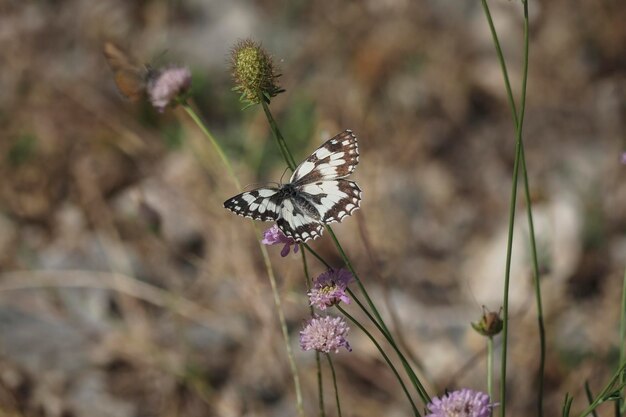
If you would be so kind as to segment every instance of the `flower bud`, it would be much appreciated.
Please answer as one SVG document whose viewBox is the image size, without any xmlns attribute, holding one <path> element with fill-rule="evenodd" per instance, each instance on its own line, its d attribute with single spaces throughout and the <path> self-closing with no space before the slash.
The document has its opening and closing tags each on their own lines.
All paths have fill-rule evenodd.
<svg viewBox="0 0 626 417">
<path fill-rule="evenodd" d="M 240 100 L 248 106 L 254 105 L 260 103 L 262 99 L 268 104 L 271 98 L 284 91 L 279 86 L 277 80 L 280 74 L 276 74 L 274 65 L 272 59 L 266 51 L 257 43 L 249 39 L 238 42 L 231 51 L 231 70 L 235 83 L 233 90 L 241 94 Z"/>
<path fill-rule="evenodd" d="M 500 317 L 501 309 L 498 313 L 489 311 L 483 305 L 483 313 L 482 317 L 480 321 L 475 323 L 473 321 L 471 324 L 474 330 L 481 334 L 481 335 L 491 337 L 498 334 L 502 330 L 503 326 L 503 322 Z"/>
</svg>

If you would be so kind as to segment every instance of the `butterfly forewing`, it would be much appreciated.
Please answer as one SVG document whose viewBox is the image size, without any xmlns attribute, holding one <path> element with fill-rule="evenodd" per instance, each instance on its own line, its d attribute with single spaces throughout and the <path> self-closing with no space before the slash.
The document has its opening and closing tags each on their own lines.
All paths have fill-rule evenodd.
<svg viewBox="0 0 626 417">
<path fill-rule="evenodd" d="M 224 207 L 236 214 L 256 220 L 269 221 L 278 219 L 282 203 L 282 199 L 280 196 L 280 190 L 276 188 L 265 187 L 242 193 L 231 198 L 224 203 Z"/>
<path fill-rule="evenodd" d="M 354 171 L 359 160 L 359 155 L 356 135 L 350 130 L 347 130 L 335 136 L 324 143 L 303 162 L 298 166 L 291 177 L 290 182 L 296 184 L 303 184 L 315 182 L 325 179 L 334 179 L 347 177 Z"/>
</svg>

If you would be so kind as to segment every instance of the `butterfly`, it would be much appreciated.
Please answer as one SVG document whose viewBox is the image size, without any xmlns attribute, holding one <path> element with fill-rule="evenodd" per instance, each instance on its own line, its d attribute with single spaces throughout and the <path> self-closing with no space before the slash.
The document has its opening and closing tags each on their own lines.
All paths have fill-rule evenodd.
<svg viewBox="0 0 626 417">
<path fill-rule="evenodd" d="M 361 190 L 355 182 L 345 179 L 354 171 L 359 160 L 357 138 L 351 130 L 345 130 L 324 143 L 296 168 L 288 182 L 278 187 L 262 187 L 236 195 L 224 202 L 224 207 L 238 215 L 264 221 L 276 221 L 277 225 L 284 234 L 298 242 L 304 242 L 321 237 L 325 224 L 340 222 L 360 207 L 361 197 Z"/>
<path fill-rule="evenodd" d="M 140 66 L 133 63 L 125 52 L 112 42 L 105 42 L 103 50 L 104 54 L 109 66 L 114 74 L 114 80 L 118 89 L 124 96 L 132 101 L 136 101 L 144 96 L 148 87 L 150 82 L 154 81 L 157 77 L 159 72 L 149 65 Z"/>
</svg>

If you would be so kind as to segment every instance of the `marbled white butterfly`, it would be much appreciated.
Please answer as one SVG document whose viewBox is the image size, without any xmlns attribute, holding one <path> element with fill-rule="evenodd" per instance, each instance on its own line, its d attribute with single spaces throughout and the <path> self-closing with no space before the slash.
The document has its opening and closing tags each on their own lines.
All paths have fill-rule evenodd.
<svg viewBox="0 0 626 417">
<path fill-rule="evenodd" d="M 242 193 L 229 199 L 224 203 L 224 207 L 239 215 L 257 220 L 275 221 L 284 234 L 298 242 L 303 242 L 321 237 L 325 224 L 341 221 L 360 207 L 361 191 L 355 182 L 346 179 L 355 169 L 359 159 L 357 139 L 351 130 L 346 130 L 327 141 L 298 166 L 287 183 L 279 187 L 263 187 Z"/>
</svg>

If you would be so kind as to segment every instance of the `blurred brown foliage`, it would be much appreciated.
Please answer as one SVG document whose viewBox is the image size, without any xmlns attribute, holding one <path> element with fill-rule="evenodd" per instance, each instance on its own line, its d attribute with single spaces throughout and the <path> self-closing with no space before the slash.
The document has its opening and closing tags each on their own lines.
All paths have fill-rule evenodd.
<svg viewBox="0 0 626 417">
<path fill-rule="evenodd" d="M 364 191 L 363 211 L 335 228 L 379 304 L 388 306 L 398 319 L 398 330 L 421 365 L 431 393 L 462 386 L 484 390 L 484 342 L 468 324 L 480 318 L 482 303 L 497 311 L 501 298 L 507 218 L 514 152 L 513 124 L 491 39 L 479 2 L 384 0 L 306 2 L 165 0 L 1 0 L 0 5 L 0 315 L 0 406 L 5 416 L 294 416 L 293 390 L 262 261 L 249 225 L 222 209 L 222 202 L 236 191 L 196 127 L 178 110 L 158 114 L 145 103 L 129 103 L 117 93 L 101 49 L 107 39 L 121 44 L 140 62 L 188 64 L 194 71 L 193 97 L 219 141 L 226 147 L 244 184 L 278 180 L 284 168 L 262 113 L 255 107 L 242 113 L 228 76 L 227 51 L 238 39 L 249 37 L 262 41 L 280 65 L 285 93 L 271 103 L 286 138 L 300 159 L 325 138 L 348 127 L 359 136 L 362 159 L 354 177 Z M 619 0 L 531 1 L 531 61 L 524 139 L 538 235 L 548 337 L 546 415 L 557 414 L 566 391 L 575 396 L 574 411 L 586 405 L 582 383 L 586 378 L 597 392 L 617 362 L 619 302 L 626 252 L 626 168 L 618 163 L 626 141 L 626 3 Z M 534 415 L 538 346 L 523 195 L 520 195 L 513 266 L 509 416 Z M 354 328 L 350 337 L 354 351 L 336 357 L 346 416 L 410 415 L 402 393 L 371 344 Z M 277 248 L 271 248 L 296 351 L 298 330 L 308 314 L 299 257 L 279 258 Z M 521 7 L 517 1 L 493 0 L 490 4 L 516 89 L 519 93 L 522 50 Z M 315 413 L 316 391 L 313 354 L 297 353 L 308 411 Z M 326 238 L 314 245 L 338 266 L 341 261 Z M 364 237 L 370 240 L 373 257 L 365 250 Z M 314 274 L 323 268 L 310 260 Z"/>
</svg>

